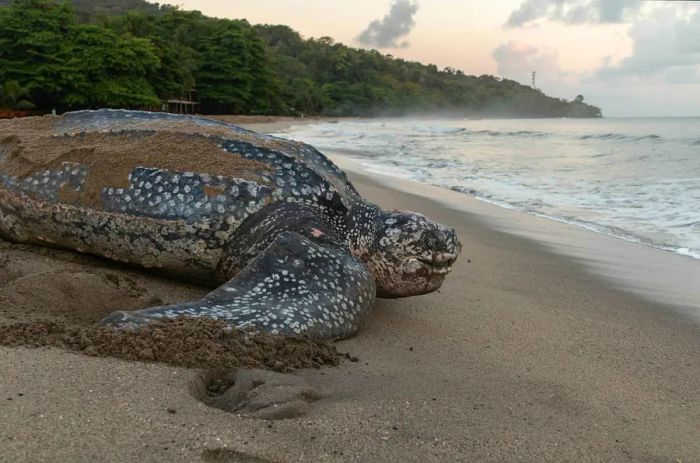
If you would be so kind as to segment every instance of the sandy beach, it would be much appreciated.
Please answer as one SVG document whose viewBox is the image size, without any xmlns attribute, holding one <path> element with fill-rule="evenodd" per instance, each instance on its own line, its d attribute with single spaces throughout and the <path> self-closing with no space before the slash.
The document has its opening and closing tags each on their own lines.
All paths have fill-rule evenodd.
<svg viewBox="0 0 700 463">
<path fill-rule="evenodd" d="M 64 461 L 283 462 L 300 461 L 600 461 L 691 462 L 700 460 L 700 325 L 669 306 L 606 283 L 576 259 L 558 254 L 536 241 L 501 231 L 478 215 L 433 199 L 390 188 L 369 175 L 353 172 L 349 175 L 361 194 L 386 208 L 415 210 L 455 228 L 465 249 L 441 291 L 424 296 L 397 300 L 380 300 L 357 336 L 337 343 L 337 351 L 351 354 L 339 366 L 297 370 L 293 372 L 322 394 L 304 417 L 275 421 L 247 418 L 206 406 L 191 392 L 200 371 L 161 364 L 87 356 L 55 348 L 0 347 L 0 462 Z M 79 254 L 0 242 L 0 324 L 62 317 L 87 326 L 108 312 L 200 297 L 208 289 L 167 280 Z M 252 129 L 277 132 L 300 120 L 252 120 Z"/>
</svg>

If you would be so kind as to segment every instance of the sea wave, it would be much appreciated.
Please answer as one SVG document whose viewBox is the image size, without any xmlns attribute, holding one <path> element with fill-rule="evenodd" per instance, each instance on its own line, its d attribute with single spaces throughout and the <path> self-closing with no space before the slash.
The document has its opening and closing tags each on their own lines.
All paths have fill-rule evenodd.
<svg viewBox="0 0 700 463">
<path fill-rule="evenodd" d="M 470 131 L 464 131 L 465 134 L 472 135 L 485 135 L 495 137 L 545 137 L 555 135 L 549 132 L 531 131 L 526 130 L 512 131 L 506 131 L 484 130 L 472 130 Z"/>
<path fill-rule="evenodd" d="M 466 131 L 466 128 L 460 127 L 429 126 L 414 126 L 410 129 L 417 133 L 425 134 L 425 133 L 429 134 L 444 135 L 455 134 L 460 133 Z"/>
<path fill-rule="evenodd" d="M 564 140 L 573 140 L 595 142 L 649 142 L 657 144 L 672 142 L 694 146 L 700 145 L 700 137 L 669 137 L 654 133 L 641 134 L 614 132 L 569 133 L 559 131 L 472 129 L 465 127 L 457 127 L 437 125 L 415 125 L 407 126 L 393 125 L 387 121 L 379 124 L 366 124 L 362 127 L 363 123 L 331 124 L 320 124 L 316 126 L 309 126 L 317 130 L 317 134 L 322 135 L 326 138 L 350 137 L 359 141 L 370 138 L 383 137 L 392 132 L 397 137 L 404 137 L 406 141 L 428 138 L 435 138 L 460 136 L 468 139 L 478 137 L 500 138 L 498 137 L 515 138 L 544 139 L 553 138 Z"/>
<path fill-rule="evenodd" d="M 458 191 L 500 206 L 575 225 L 597 232 L 700 259 L 700 237 L 698 233 L 700 190 L 697 186 L 700 164 L 697 148 L 700 144 L 700 119 L 685 120 L 551 121 L 513 120 L 377 121 L 337 123 L 306 127 L 294 133 L 298 138 L 323 150 L 342 151 L 349 157 L 359 161 L 370 171 L 406 178 Z"/>
<path fill-rule="evenodd" d="M 596 133 L 574 134 L 568 134 L 538 131 L 523 130 L 515 131 L 481 130 L 470 130 L 462 129 L 457 132 L 466 136 L 510 137 L 533 138 L 555 138 L 570 139 L 582 141 L 603 141 L 626 142 L 650 142 L 660 144 L 668 142 L 677 142 L 683 144 L 695 146 L 700 145 L 700 138 L 666 138 L 660 135 L 656 134 L 633 135 L 621 133 Z"/>
<path fill-rule="evenodd" d="M 700 259 L 700 249 L 681 245 L 675 245 L 661 240 L 657 240 L 637 234 L 619 226 L 603 224 L 569 215 L 559 215 L 543 213 L 537 208 L 526 202 L 517 203 L 503 200 L 493 195 L 473 188 L 456 185 L 447 186 L 439 184 L 435 186 L 446 187 L 451 190 L 473 197 L 478 200 L 506 209 L 527 213 L 538 217 L 580 227 L 593 232 L 640 244 L 662 250 L 672 252 L 696 259 Z M 679 225 L 674 228 L 686 228 L 697 227 L 700 221 L 694 221 Z"/>
<path fill-rule="evenodd" d="M 596 134 L 585 134 L 575 137 L 579 140 L 604 140 L 627 141 L 638 142 L 636 141 L 655 140 L 660 140 L 664 139 L 660 135 L 652 134 L 638 136 L 636 135 L 629 135 L 618 133 L 604 133 L 602 134 L 598 133 Z"/>
<path fill-rule="evenodd" d="M 429 159 L 426 165 L 426 167 L 438 169 L 453 168 L 458 168 L 463 167 L 463 163 L 456 161 L 452 160 L 434 159 Z"/>
</svg>

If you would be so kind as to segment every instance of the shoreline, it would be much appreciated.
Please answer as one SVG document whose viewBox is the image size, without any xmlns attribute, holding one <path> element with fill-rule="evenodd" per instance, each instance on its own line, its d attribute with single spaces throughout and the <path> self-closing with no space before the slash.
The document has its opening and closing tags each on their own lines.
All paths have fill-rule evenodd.
<svg viewBox="0 0 700 463">
<path fill-rule="evenodd" d="M 578 225 L 501 206 L 463 193 L 369 169 L 357 160 L 339 150 L 326 150 L 326 154 L 342 169 L 369 178 L 387 187 L 437 200 L 441 203 L 472 215 L 501 231 L 527 238 L 546 247 L 558 254 L 577 260 L 606 284 L 646 299 L 667 305 L 676 313 L 700 324 L 700 291 L 695 290 L 696 281 L 700 281 L 700 260 L 683 254 L 589 229 Z M 282 134 L 289 133 L 293 127 L 338 120 L 336 119 L 285 119 L 246 123 L 242 126 L 261 132 Z"/>
<path fill-rule="evenodd" d="M 398 181 L 399 183 L 425 185 L 445 191 L 454 191 L 465 197 L 502 209 L 550 221 L 557 222 L 600 235 L 636 244 L 645 247 L 672 253 L 682 257 L 700 261 L 700 254 L 689 253 L 686 248 L 676 248 L 645 242 L 643 238 L 617 233 L 602 225 L 597 228 L 588 224 L 539 213 L 531 212 L 519 209 L 506 203 L 501 203 L 474 195 L 466 191 L 454 190 L 441 186 L 408 178 L 404 176 L 388 174 L 389 169 L 385 166 L 360 159 L 352 151 L 336 150 L 326 150 L 334 155 L 334 162 L 339 162 L 346 166 L 345 168 L 380 179 L 389 184 L 393 181 Z"/>
<path fill-rule="evenodd" d="M 246 418 L 207 407 L 189 392 L 199 372 L 160 364 L 91 357 L 54 349 L 0 348 L 1 391 L 0 438 L 6 444 L 1 459 L 21 461 L 249 461 L 272 462 L 299 461 L 692 461 L 700 452 L 700 389 L 700 326 L 678 316 L 664 304 L 648 301 L 604 283 L 579 261 L 553 251 L 541 243 L 504 231 L 478 214 L 465 211 L 430 190 L 427 194 L 388 187 L 373 177 L 349 171 L 350 178 L 361 193 L 382 207 L 415 210 L 456 229 L 465 249 L 440 291 L 408 299 L 379 300 L 356 336 L 337 343 L 338 350 L 358 358 L 335 367 L 295 371 L 323 394 L 304 417 L 273 422 Z M 205 290 L 69 252 L 8 245 L 0 248 L 0 260 L 21 252 L 18 265 L 36 264 L 36 274 L 23 276 L 27 298 L 47 293 L 60 275 L 95 275 L 108 271 L 113 278 L 86 278 L 65 307 L 59 307 L 55 296 L 48 300 L 51 311 L 79 311 L 87 323 L 102 316 L 99 300 L 132 305 L 134 287 L 146 290 L 137 300 L 148 305 L 155 296 L 166 302 L 197 297 Z M 24 310 L 12 312 L 12 321 L 32 320 L 43 314 L 28 304 Z M 472 199 L 474 209 L 501 210 Z M 0 310 L 7 311 L 5 295 L 0 293 Z"/>
<path fill-rule="evenodd" d="M 576 260 L 607 285 L 630 292 L 635 295 L 670 306 L 676 312 L 700 324 L 700 294 L 693 285 L 700 280 L 700 260 L 688 256 L 597 232 L 573 224 L 507 208 L 458 192 L 425 183 L 365 170 L 360 164 L 342 154 L 326 153 L 343 169 L 389 188 L 431 199 L 459 211 L 466 213 L 500 231 L 523 237 L 543 246 L 559 255 Z"/>
</svg>

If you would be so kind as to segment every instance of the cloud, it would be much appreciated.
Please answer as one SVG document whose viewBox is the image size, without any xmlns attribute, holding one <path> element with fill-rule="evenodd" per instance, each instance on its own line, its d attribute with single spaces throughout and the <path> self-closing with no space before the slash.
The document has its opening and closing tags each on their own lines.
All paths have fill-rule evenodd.
<svg viewBox="0 0 700 463">
<path fill-rule="evenodd" d="M 635 82 L 630 79 L 607 79 L 593 73 L 569 72 L 561 69 L 556 51 L 538 48 L 525 43 L 512 41 L 495 48 L 492 54 L 497 63 L 499 75 L 529 85 L 532 70 L 537 71 L 537 86 L 549 95 L 570 100 L 579 94 L 584 95 L 586 102 L 601 107 L 605 116 L 676 116 L 680 115 L 697 116 L 700 105 L 700 80 L 691 81 L 687 73 L 683 73 L 685 84 L 658 82 L 652 86 L 644 82 Z M 692 30 L 682 30 L 683 37 Z M 665 77 L 670 80 L 670 74 Z"/>
<path fill-rule="evenodd" d="M 551 93 L 557 95 L 563 93 L 570 93 L 567 82 L 574 78 L 573 74 L 564 72 L 560 67 L 557 52 L 549 49 L 541 50 L 531 45 L 515 41 L 510 41 L 493 50 L 492 55 L 497 64 L 497 71 L 500 76 L 521 82 L 529 85 L 533 70 L 537 73 L 537 86 L 544 89 L 546 93 Z"/>
<path fill-rule="evenodd" d="M 554 70 L 559 72 L 557 53 L 553 51 L 546 51 L 542 52 L 537 48 L 531 45 L 513 40 L 498 47 L 491 53 L 497 64 L 498 73 L 505 77 L 515 78 L 520 75 L 529 75 L 531 71 L 542 70 Z"/>
<path fill-rule="evenodd" d="M 628 32 L 633 42 L 633 53 L 616 64 L 606 63 L 594 73 L 594 77 L 605 80 L 649 81 L 667 83 L 697 83 L 700 79 L 700 8 L 689 9 L 670 8 L 656 9 L 652 15 L 634 23 Z"/>
<path fill-rule="evenodd" d="M 641 10 L 644 2 L 637 0 L 525 0 L 518 9 L 512 12 L 505 25 L 509 27 L 521 27 L 538 19 L 543 18 L 573 24 L 596 23 L 619 23 L 628 20 Z"/>
<path fill-rule="evenodd" d="M 526 1 L 509 19 L 514 24 L 527 24 L 541 17 L 570 22 L 581 21 L 596 22 L 624 20 L 630 23 L 625 29 L 632 43 L 632 50 L 629 56 L 616 61 L 611 57 L 603 58 L 599 67 L 583 72 L 574 72 L 561 69 L 557 51 L 516 41 L 507 42 L 494 49 L 492 53 L 500 75 L 528 85 L 532 71 L 537 71 L 537 86 L 550 95 L 570 99 L 582 93 L 588 102 L 601 107 L 606 116 L 697 116 L 700 105 L 700 8 L 700 2 L 647 2 L 642 11 L 623 9 L 623 2 L 606 5 L 591 1 L 551 0 L 542 2 Z M 575 4 L 579 7 L 588 5 L 596 8 L 574 8 Z M 595 33 L 595 27 L 589 27 L 589 33 Z M 510 34 L 520 34 L 514 30 Z"/>
<path fill-rule="evenodd" d="M 411 30 L 415 24 L 413 17 L 418 9 L 418 4 L 410 0 L 395 0 L 392 4 L 389 13 L 383 19 L 372 21 L 364 31 L 359 34 L 356 40 L 362 44 L 379 48 L 404 48 L 409 45 L 407 41 L 398 42 L 399 39 L 407 35 Z"/>
</svg>

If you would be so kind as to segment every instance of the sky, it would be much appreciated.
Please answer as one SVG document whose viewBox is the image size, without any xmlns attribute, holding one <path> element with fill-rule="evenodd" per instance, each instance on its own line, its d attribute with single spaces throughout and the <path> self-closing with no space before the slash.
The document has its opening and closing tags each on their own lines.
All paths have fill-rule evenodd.
<svg viewBox="0 0 700 463">
<path fill-rule="evenodd" d="M 570 99 L 581 93 L 587 102 L 600 106 L 608 117 L 700 116 L 700 2 L 683 1 L 596 0 L 197 0 L 176 0 L 184 9 L 197 9 L 210 16 L 245 19 L 252 23 L 286 24 L 307 37 L 330 36 L 338 42 L 360 48 L 375 48 L 386 54 L 443 67 L 450 66 L 474 75 L 489 74 L 511 79 L 530 85 L 532 72 L 536 71 L 536 86 L 549 95 Z"/>
</svg>

